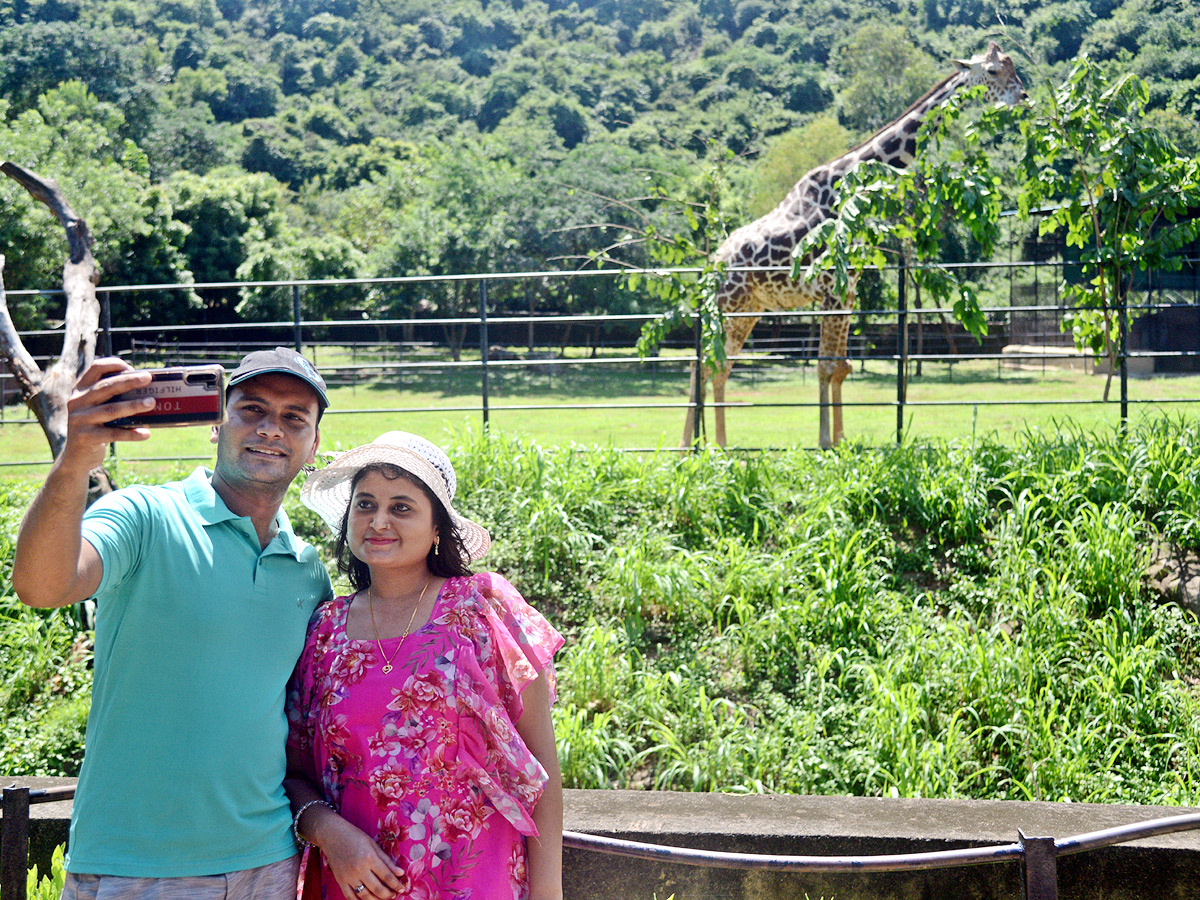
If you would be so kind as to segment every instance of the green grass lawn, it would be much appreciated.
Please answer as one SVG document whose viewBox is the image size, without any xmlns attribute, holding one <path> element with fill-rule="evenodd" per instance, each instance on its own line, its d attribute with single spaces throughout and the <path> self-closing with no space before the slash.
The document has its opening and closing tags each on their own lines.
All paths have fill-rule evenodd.
<svg viewBox="0 0 1200 900">
<path fill-rule="evenodd" d="M 489 424 L 492 429 L 551 445 L 583 444 L 639 449 L 677 446 L 681 436 L 687 392 L 687 366 L 676 358 L 644 362 L 596 361 L 556 362 L 535 368 L 493 364 L 489 370 Z M 1105 377 L 1056 369 L 1016 371 L 986 360 L 954 364 L 926 364 L 922 375 L 910 377 L 904 417 L 905 440 L 914 443 L 991 436 L 1003 441 L 1026 429 L 1055 430 L 1068 421 L 1087 429 L 1112 428 L 1120 418 L 1116 403 L 1102 404 Z M 483 428 L 478 365 L 456 366 L 431 358 L 425 367 L 400 373 L 386 372 L 331 388 L 331 408 L 323 423 L 323 449 L 337 451 L 369 440 L 385 430 L 402 429 L 445 441 L 451 434 Z M 816 368 L 798 361 L 789 363 L 744 363 L 735 368 L 727 392 L 727 403 L 743 405 L 726 410 L 730 447 L 815 447 L 818 425 Z M 846 437 L 872 446 L 894 443 L 896 435 L 896 376 L 892 364 L 873 361 L 856 365 L 843 390 Z M 1200 375 L 1129 379 L 1130 417 L 1135 423 L 1148 415 L 1192 416 L 1200 402 Z M 205 428 L 161 429 L 146 443 L 119 445 L 115 453 L 121 461 L 154 458 L 153 467 L 162 469 L 164 460 L 210 460 L 213 450 Z M 0 463 L 50 459 L 48 448 L 37 424 L 12 424 L 23 412 L 10 406 L 5 424 L 0 424 Z M 319 362 L 327 370 L 352 363 L 322 349 Z M 10 473 L 43 471 L 44 466 L 6 468 Z M 1115 379 L 1110 397 L 1120 395 Z M 357 362 L 382 362 L 366 356 Z M 706 412 L 711 434 L 712 410 Z"/>
</svg>

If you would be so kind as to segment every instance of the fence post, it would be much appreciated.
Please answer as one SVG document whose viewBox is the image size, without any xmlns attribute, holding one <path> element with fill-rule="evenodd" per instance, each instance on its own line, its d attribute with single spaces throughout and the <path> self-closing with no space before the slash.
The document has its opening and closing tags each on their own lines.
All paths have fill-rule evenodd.
<svg viewBox="0 0 1200 900">
<path fill-rule="evenodd" d="M 1018 829 L 1019 841 L 1023 849 L 1022 860 L 1022 900 L 1058 900 L 1057 877 L 1057 854 L 1054 837 L 1028 837 Z"/>
<path fill-rule="evenodd" d="M 1128 425 L 1128 368 L 1127 343 L 1128 339 L 1127 318 L 1128 300 L 1126 292 L 1121 290 L 1118 311 L 1119 318 L 1118 327 L 1120 378 L 1120 417 L 1122 430 Z"/>
<path fill-rule="evenodd" d="M 485 279 L 481 279 L 479 293 L 479 314 L 480 322 L 479 335 L 481 355 L 481 391 L 483 426 L 484 431 L 488 431 L 489 421 L 489 387 L 488 352 L 489 344 L 487 314 L 486 308 L 487 304 L 487 283 Z"/>
<path fill-rule="evenodd" d="M 302 353 L 302 324 L 301 301 L 300 286 L 294 283 L 291 288 L 293 315 L 293 325 L 294 347 L 297 353 Z"/>
<path fill-rule="evenodd" d="M 13 787 L 3 789 L 1 801 L 3 820 L 3 830 L 0 839 L 0 900 L 25 900 L 28 860 L 29 794 L 28 787 Z"/>
<path fill-rule="evenodd" d="M 702 315 L 698 308 L 695 317 L 694 338 L 695 360 L 695 392 L 693 418 L 693 435 L 692 448 L 694 452 L 698 449 L 703 425 L 704 403 L 704 387 L 703 338 Z"/>
<path fill-rule="evenodd" d="M 101 310 L 102 310 L 102 352 L 104 356 L 109 357 L 113 355 L 113 350 L 111 328 L 111 293 L 106 291 L 103 295 Z"/>
<path fill-rule="evenodd" d="M 901 255 L 898 271 L 898 300 L 897 355 L 898 360 L 897 375 L 897 400 L 896 442 L 899 446 L 903 442 L 904 408 L 906 393 L 906 384 L 908 352 L 907 310 L 906 287 L 906 259 Z"/>
</svg>

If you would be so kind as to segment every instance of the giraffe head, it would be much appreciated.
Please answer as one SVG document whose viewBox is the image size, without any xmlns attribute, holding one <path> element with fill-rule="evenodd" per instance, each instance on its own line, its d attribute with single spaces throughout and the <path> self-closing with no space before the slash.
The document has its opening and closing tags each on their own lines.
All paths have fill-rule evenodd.
<svg viewBox="0 0 1200 900">
<path fill-rule="evenodd" d="M 966 85 L 971 87 L 982 84 L 987 88 L 986 102 L 1002 102 L 1011 106 L 1024 99 L 1026 95 L 1023 85 L 1011 57 L 1003 53 L 996 42 L 991 41 L 987 52 L 973 57 L 969 60 L 954 60 L 957 67 L 966 74 Z"/>
</svg>

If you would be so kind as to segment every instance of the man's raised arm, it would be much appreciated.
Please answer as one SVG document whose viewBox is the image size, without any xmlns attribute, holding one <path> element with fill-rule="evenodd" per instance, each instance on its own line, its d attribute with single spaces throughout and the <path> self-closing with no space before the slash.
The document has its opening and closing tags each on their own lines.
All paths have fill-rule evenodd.
<svg viewBox="0 0 1200 900">
<path fill-rule="evenodd" d="M 57 608 L 87 599 L 98 589 L 104 569 L 97 553 L 82 537 L 82 521 L 86 506 L 90 472 L 103 464 L 107 445 L 113 441 L 140 441 L 149 438 L 149 429 L 110 427 L 108 421 L 151 408 L 155 401 L 151 398 L 109 403 L 117 394 L 151 383 L 150 373 L 134 371 L 126 362 L 114 358 L 96 359 L 80 378 L 68 404 L 67 440 L 24 518 L 19 531 L 13 565 L 12 586 L 23 603 L 36 608 Z"/>
</svg>

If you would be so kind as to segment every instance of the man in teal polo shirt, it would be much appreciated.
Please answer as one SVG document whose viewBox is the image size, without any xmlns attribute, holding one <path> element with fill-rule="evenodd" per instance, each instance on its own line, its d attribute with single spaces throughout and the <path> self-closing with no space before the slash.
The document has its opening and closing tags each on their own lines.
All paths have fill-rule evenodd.
<svg viewBox="0 0 1200 900">
<path fill-rule="evenodd" d="M 284 783 L 286 726 L 285 686 L 302 647 L 310 614 L 333 591 L 315 550 L 297 538 L 280 507 L 288 486 L 319 447 L 319 420 L 327 404 L 325 384 L 310 362 L 286 347 L 249 354 L 230 376 L 226 423 L 212 432 L 217 451 L 213 472 L 199 468 L 183 482 L 118 490 L 85 509 L 89 472 L 102 463 L 108 442 L 145 440 L 147 428 L 111 428 L 109 421 L 146 409 L 154 400 L 109 401 L 151 379 L 116 359 L 97 360 L 81 377 L 70 402 L 67 442 L 20 526 L 12 581 L 21 600 L 34 607 L 51 608 L 96 598 L 95 672 L 84 762 L 74 804 L 64 898 L 135 897 L 293 898 L 297 859 Z"/>
</svg>

